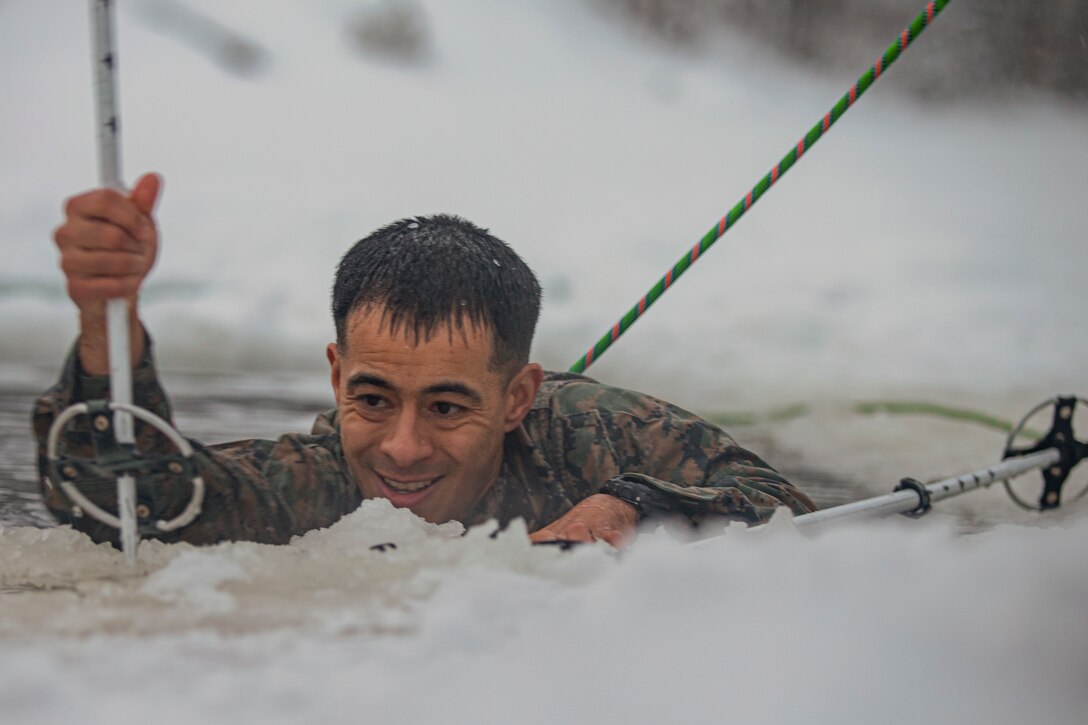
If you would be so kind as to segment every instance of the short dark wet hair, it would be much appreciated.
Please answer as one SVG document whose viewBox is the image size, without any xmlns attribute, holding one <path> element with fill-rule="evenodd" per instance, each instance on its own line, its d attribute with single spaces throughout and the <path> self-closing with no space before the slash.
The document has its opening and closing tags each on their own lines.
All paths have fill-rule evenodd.
<svg viewBox="0 0 1088 725">
<path fill-rule="evenodd" d="M 358 242 L 340 259 L 332 292 L 332 310 L 339 347 L 344 350 L 348 315 L 365 304 L 382 309 L 383 321 L 394 334 L 403 324 L 414 340 L 428 340 L 441 325 L 449 324 L 451 329 L 464 329 L 466 322 L 491 331 L 493 346 L 490 366 L 494 369 L 527 363 L 540 309 L 541 293 L 539 282 L 524 261 L 504 242 L 461 217 L 443 214 L 399 220 L 377 230 Z"/>
</svg>

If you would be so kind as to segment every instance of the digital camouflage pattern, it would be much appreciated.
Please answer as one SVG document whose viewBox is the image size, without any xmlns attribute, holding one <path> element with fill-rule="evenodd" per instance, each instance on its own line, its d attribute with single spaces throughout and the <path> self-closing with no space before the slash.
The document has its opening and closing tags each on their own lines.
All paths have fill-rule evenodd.
<svg viewBox="0 0 1088 725">
<path fill-rule="evenodd" d="M 622 473 L 644 474 L 639 478 L 677 502 L 676 509 L 696 521 L 712 513 L 756 524 L 768 520 L 776 507 L 785 505 L 798 514 L 814 510 L 814 504 L 757 456 L 742 448 L 720 428 L 670 404 L 642 394 L 602 385 L 587 377 L 569 373 L 548 373 L 534 404 L 520 428 L 507 435 L 501 472 L 464 525 L 471 526 L 495 519 L 503 525 L 520 516 L 532 532 L 556 520 L 583 499 L 600 491 L 603 483 Z M 285 544 L 292 536 L 332 524 L 361 505 L 362 497 L 344 462 L 335 410 L 319 415 L 310 434 L 287 434 L 276 440 L 249 440 L 210 446 L 193 442 L 197 467 L 207 486 L 202 514 L 185 529 L 159 536 L 161 540 L 208 544 L 229 539 Z M 107 398 L 108 378 L 82 375 L 74 346 L 57 383 L 37 400 L 33 419 L 45 505 L 57 519 L 89 534 L 95 540 L 117 542 L 118 532 L 80 513 L 48 476 L 45 443 L 51 423 L 66 407 L 78 401 Z M 191 497 L 191 484 L 185 478 L 163 474 L 137 481 L 141 523 L 178 516 Z M 169 401 L 156 375 L 149 338 L 143 362 L 133 372 L 133 402 L 172 422 Z M 91 501 L 108 511 L 116 511 L 116 487 L 113 478 L 81 479 L 75 483 Z M 70 455 L 90 458 L 94 455 L 85 415 L 68 426 L 63 448 Z M 137 420 L 137 448 L 144 452 L 173 452 L 173 447 L 159 432 Z"/>
</svg>

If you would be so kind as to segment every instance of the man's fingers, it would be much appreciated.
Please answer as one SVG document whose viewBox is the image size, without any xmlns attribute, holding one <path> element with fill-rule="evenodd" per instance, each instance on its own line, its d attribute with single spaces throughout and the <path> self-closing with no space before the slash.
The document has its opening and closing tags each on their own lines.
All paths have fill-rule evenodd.
<svg viewBox="0 0 1088 725">
<path fill-rule="evenodd" d="M 144 215 L 150 217 L 153 212 L 159 198 L 163 184 L 162 177 L 155 173 L 149 173 L 140 177 L 131 191 L 129 197 Z"/>
<path fill-rule="evenodd" d="M 119 192 L 111 189 L 97 189 L 69 198 L 65 206 L 65 213 L 69 223 L 81 220 L 96 220 L 120 227 L 134 238 L 144 243 L 151 243 L 155 241 L 156 235 L 154 224 L 149 215 L 142 210 L 135 202 Z"/>
<path fill-rule="evenodd" d="M 619 549 L 627 542 L 627 536 L 623 531 L 610 527 L 594 531 L 597 538 L 604 541 L 613 547 Z"/>
<path fill-rule="evenodd" d="M 138 290 L 142 280 L 142 276 L 129 276 L 127 277 L 69 277 L 67 286 L 68 294 L 77 304 L 95 302 L 101 303 L 102 300 L 121 298 L 132 298 Z"/>
<path fill-rule="evenodd" d="M 606 494 L 596 494 L 583 500 L 560 518 L 530 536 L 531 540 L 536 542 L 561 540 L 579 542 L 590 542 L 602 540 L 618 549 L 625 545 L 635 532 L 638 519 L 638 511 L 631 504 Z"/>
<path fill-rule="evenodd" d="M 557 541 L 558 537 L 549 529 L 545 528 L 532 533 L 529 536 L 530 541 L 536 543 Z"/>
<path fill-rule="evenodd" d="M 137 253 L 90 250 L 76 248 L 70 250 L 61 257 L 60 264 L 63 272 L 70 277 L 115 277 L 142 276 L 146 270 L 147 262 L 145 258 Z"/>
<path fill-rule="evenodd" d="M 530 540 L 534 542 L 566 541 L 592 543 L 598 539 L 586 524 L 574 521 L 557 528 L 547 527 L 529 535 Z"/>
<path fill-rule="evenodd" d="M 597 540 L 597 537 L 589 526 L 579 521 L 580 522 L 574 522 L 565 528 L 563 532 L 563 538 L 571 541 L 586 542 L 593 542 Z"/>
<path fill-rule="evenodd" d="M 56 229 L 53 235 L 57 245 L 64 254 L 76 249 L 143 254 L 147 252 L 147 244 L 132 236 L 126 229 L 107 222 L 85 217 L 74 217 Z"/>
</svg>

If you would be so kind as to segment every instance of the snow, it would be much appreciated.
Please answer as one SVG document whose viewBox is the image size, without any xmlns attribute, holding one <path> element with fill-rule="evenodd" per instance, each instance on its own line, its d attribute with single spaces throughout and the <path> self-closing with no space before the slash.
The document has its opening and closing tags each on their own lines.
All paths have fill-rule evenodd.
<svg viewBox="0 0 1088 725">
<path fill-rule="evenodd" d="M 0 704 L 5 722 L 243 722 L 558 722 L 1081 722 L 1086 708 L 1088 575 L 1082 561 L 1088 530 L 1081 506 L 1046 519 L 1018 512 L 994 489 L 948 505 L 1006 523 L 967 536 L 951 514 L 801 537 L 783 520 L 762 533 L 734 531 L 696 550 L 651 530 L 619 557 L 600 545 L 566 553 L 528 546 L 523 533 L 434 527 L 378 501 L 283 548 L 241 543 L 198 549 L 144 542 L 135 573 L 114 552 L 66 529 L 0 528 Z M 142 306 L 165 370 L 243 371 L 229 388 L 241 395 L 327 398 L 324 345 L 332 336 L 326 296 L 335 262 L 352 241 L 396 217 L 451 210 L 490 228 L 524 255 L 544 282 L 546 300 L 534 356 L 550 368 L 567 367 L 780 158 L 853 81 L 795 69 L 739 36 L 702 58 L 668 55 L 626 35 L 580 3 L 503 0 L 422 1 L 430 34 L 430 59 L 419 67 L 377 62 L 354 51 L 349 30 L 357 2 L 186 3 L 267 50 L 262 72 L 231 76 L 175 35 L 162 33 L 133 0 L 119 12 L 123 164 L 129 180 L 145 169 L 163 173 L 162 253 Z M 1086 301 L 1088 134 L 1082 108 L 1030 93 L 1001 104 L 923 105 L 895 91 L 895 68 L 591 372 L 700 411 L 771 409 L 803 401 L 811 413 L 775 427 L 775 444 L 816 466 L 848 466 L 861 491 L 886 492 L 900 476 L 945 476 L 991 461 L 1001 437 L 956 423 L 851 414 L 853 400 L 924 397 L 1015 418 L 1040 398 L 1084 390 L 1088 338 L 1077 333 Z M 75 329 L 49 239 L 63 197 L 95 183 L 87 14 L 83 1 L 0 3 L 0 230 L 6 256 L 0 275 L 0 376 L 9 383 L 31 377 L 27 366 L 56 366 Z"/>
<path fill-rule="evenodd" d="M 1088 630 L 1082 621 L 1088 578 L 1079 556 L 1088 541 L 1086 522 L 1045 529 L 1011 526 L 964 538 L 947 525 L 905 522 L 831 531 L 807 540 L 783 517 L 757 533 L 735 526 L 695 549 L 659 530 L 648 532 L 618 557 L 602 544 L 565 552 L 531 545 L 517 525 L 493 539 L 488 525 L 460 537 L 457 525 L 435 526 L 374 500 L 327 530 L 312 532 L 283 548 L 239 543 L 203 548 L 142 543 L 140 574 L 125 573 L 120 554 L 59 529 L 28 542 L 24 530 L 0 532 L 0 575 L 9 593 L 1 596 L 0 698 L 13 722 L 60 722 L 78 710 L 84 722 L 239 720 L 243 722 L 330 721 L 421 722 L 445 719 L 537 723 L 560 721 L 781 722 L 1080 722 L 1087 699 L 1083 686 L 1088 660 Z"/>
</svg>

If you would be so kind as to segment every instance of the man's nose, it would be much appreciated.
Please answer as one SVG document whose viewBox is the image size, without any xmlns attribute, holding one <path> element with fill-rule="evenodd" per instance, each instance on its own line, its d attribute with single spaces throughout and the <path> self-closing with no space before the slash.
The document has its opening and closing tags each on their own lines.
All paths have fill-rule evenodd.
<svg viewBox="0 0 1088 725">
<path fill-rule="evenodd" d="M 381 443 L 380 450 L 399 469 L 406 470 L 426 459 L 432 454 L 433 448 L 416 411 L 404 409 L 399 413 Z"/>
</svg>

